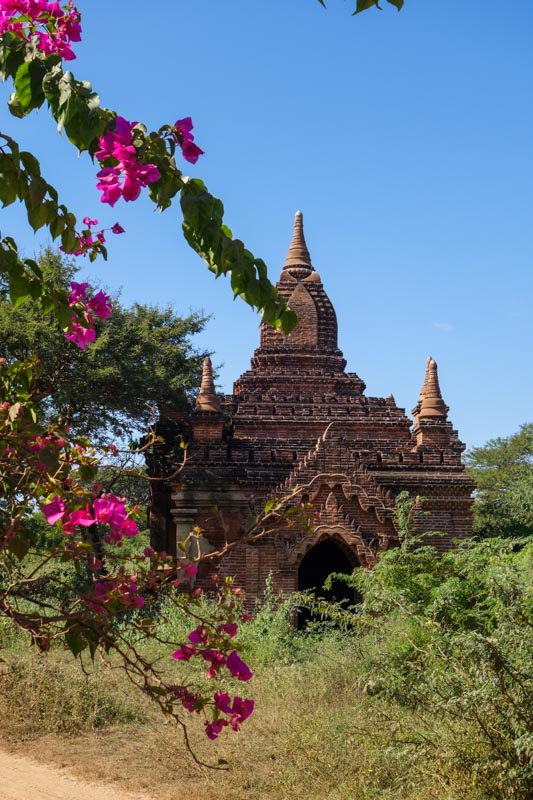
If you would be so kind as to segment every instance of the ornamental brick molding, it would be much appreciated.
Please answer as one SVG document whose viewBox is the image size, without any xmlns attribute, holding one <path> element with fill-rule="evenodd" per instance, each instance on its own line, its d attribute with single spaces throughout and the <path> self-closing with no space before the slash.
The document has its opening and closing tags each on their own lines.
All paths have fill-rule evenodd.
<svg viewBox="0 0 533 800">
<path fill-rule="evenodd" d="M 180 543 L 195 526 L 203 532 L 197 546 L 204 554 L 243 539 L 250 514 L 256 513 L 269 501 L 294 493 L 313 508 L 315 523 L 311 532 L 281 524 L 262 539 L 231 548 L 217 565 L 217 572 L 234 576 L 251 601 L 260 596 L 270 573 L 275 591 L 286 594 L 310 583 L 301 580 L 307 554 L 324 541 L 336 545 L 350 566 L 372 567 L 380 552 L 399 543 L 394 518 L 396 498 L 403 489 L 420 498 L 425 514 L 418 519 L 419 530 L 436 532 L 429 538 L 441 551 L 471 534 L 472 483 L 460 461 L 464 447 L 452 426 L 439 384 L 436 361 L 429 357 L 418 404 L 413 410 L 414 423 L 396 403 L 392 395 L 386 398 L 366 397 L 365 384 L 357 374 L 345 371 L 346 363 L 337 345 L 337 316 L 312 262 L 304 237 L 302 213 L 297 211 L 291 244 L 276 288 L 300 319 L 297 328 L 288 336 L 262 325 L 259 345 L 252 358 L 250 368 L 235 381 L 233 395 L 216 395 L 210 358 L 205 359 L 202 383 L 194 411 L 185 419 L 161 419 L 157 431 L 166 441 L 150 455 L 149 468 L 154 476 L 172 475 L 152 485 L 150 523 L 153 546 L 177 556 Z M 189 439 L 186 460 L 179 471 L 180 435 Z M 330 545 L 319 552 L 335 552 Z"/>
</svg>

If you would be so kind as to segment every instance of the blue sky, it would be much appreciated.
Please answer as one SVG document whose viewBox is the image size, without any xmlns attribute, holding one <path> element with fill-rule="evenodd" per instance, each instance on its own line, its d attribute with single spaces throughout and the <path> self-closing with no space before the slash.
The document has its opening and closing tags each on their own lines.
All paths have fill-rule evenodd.
<svg viewBox="0 0 533 800">
<path fill-rule="evenodd" d="M 225 203 L 227 223 L 253 252 L 267 260 L 272 278 L 278 277 L 291 236 L 294 211 L 303 209 L 308 247 L 338 315 L 340 346 L 352 370 L 365 380 L 369 396 L 393 395 L 409 413 L 419 395 L 427 354 L 437 359 L 442 389 L 453 423 L 469 447 L 513 432 L 532 416 L 533 182 L 533 4 L 528 0 L 445 0 L 407 0 L 401 14 L 389 5 L 351 18 L 348 0 L 330 0 L 327 12 L 314 0 L 164 0 L 151 6 L 134 0 L 81 2 L 84 36 L 72 66 L 77 78 L 90 79 L 105 105 L 152 128 L 188 115 L 194 118 L 196 141 L 206 152 L 194 168 L 184 163 L 184 171 L 202 178 Z M 228 283 L 214 278 L 182 240 L 178 207 L 159 215 L 146 199 L 109 208 L 100 204 L 92 164 L 56 134 L 45 109 L 21 122 L 10 117 L 4 103 L 0 109 L 0 126 L 40 157 L 45 176 L 61 190 L 62 198 L 80 217 L 89 214 L 108 226 L 119 220 L 128 234 L 112 239 L 108 264 L 85 265 L 87 273 L 112 290 L 122 287 L 122 300 L 172 305 L 181 313 L 198 308 L 214 316 L 197 343 L 214 351 L 223 391 L 246 369 L 258 339 L 258 318 L 243 303 L 232 301 Z M 1 235 L 14 234 L 29 255 L 47 241 L 27 231 L 17 208 L 0 212 Z"/>
</svg>

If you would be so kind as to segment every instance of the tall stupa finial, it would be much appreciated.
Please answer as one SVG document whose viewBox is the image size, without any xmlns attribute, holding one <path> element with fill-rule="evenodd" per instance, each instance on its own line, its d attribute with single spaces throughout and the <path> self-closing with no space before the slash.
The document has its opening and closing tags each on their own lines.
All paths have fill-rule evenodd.
<svg viewBox="0 0 533 800">
<path fill-rule="evenodd" d="M 203 370 L 200 390 L 196 400 L 195 411 L 221 413 L 221 404 L 215 390 L 212 365 L 210 357 L 206 356 L 203 362 Z"/>
<path fill-rule="evenodd" d="M 289 269 L 295 267 L 301 267 L 313 270 L 311 259 L 305 240 L 303 228 L 303 214 L 299 209 L 295 215 L 294 229 L 292 239 L 284 265 L 284 269 Z"/>
<path fill-rule="evenodd" d="M 426 364 L 426 369 L 424 381 L 420 394 L 419 405 L 419 418 L 441 417 L 446 418 L 448 409 L 442 397 L 438 378 L 437 363 L 432 357 L 428 357 Z"/>
</svg>

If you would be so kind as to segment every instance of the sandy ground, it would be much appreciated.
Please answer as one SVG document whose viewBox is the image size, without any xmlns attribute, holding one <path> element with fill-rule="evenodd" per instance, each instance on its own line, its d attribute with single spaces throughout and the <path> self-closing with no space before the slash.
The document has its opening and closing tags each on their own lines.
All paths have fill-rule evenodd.
<svg viewBox="0 0 533 800">
<path fill-rule="evenodd" d="M 0 800 L 150 800 L 149 795 L 128 793 L 115 789 L 108 784 L 96 783 L 89 783 L 69 775 L 67 771 L 35 762 L 28 758 L 15 755 L 0 749 Z"/>
</svg>

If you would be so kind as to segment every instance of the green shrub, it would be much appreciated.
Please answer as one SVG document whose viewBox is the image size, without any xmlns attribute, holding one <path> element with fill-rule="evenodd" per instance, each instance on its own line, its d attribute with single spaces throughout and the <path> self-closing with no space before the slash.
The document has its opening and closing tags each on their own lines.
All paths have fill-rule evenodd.
<svg viewBox="0 0 533 800">
<path fill-rule="evenodd" d="M 517 551 L 515 542 L 508 540 L 487 540 L 480 543 L 467 543 L 441 556 L 427 546 L 415 549 L 405 546 L 384 555 L 373 572 L 360 571 L 354 579 L 366 598 L 360 621 L 366 634 L 362 643 L 363 655 L 361 668 L 368 692 L 390 701 L 397 724 L 402 725 L 402 708 L 415 712 L 419 721 L 416 734 L 420 743 L 433 749 L 435 761 L 442 769 L 451 764 L 467 773 L 483 797 L 525 800 L 533 795 L 533 603 L 532 584 L 533 542 Z"/>
</svg>

